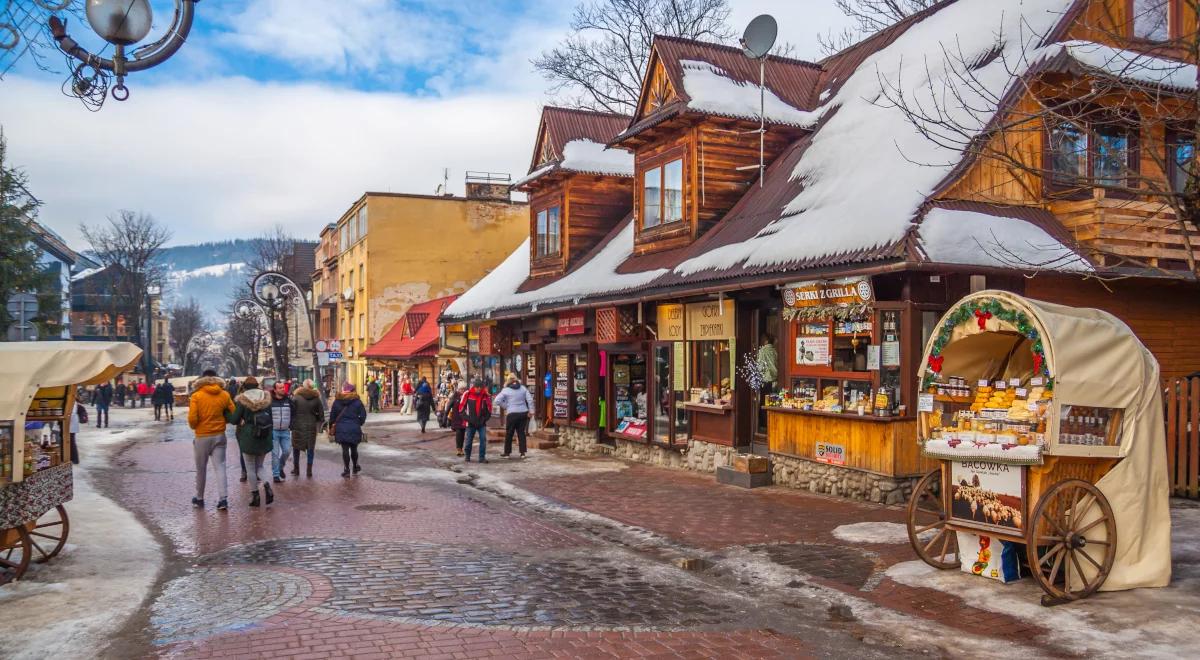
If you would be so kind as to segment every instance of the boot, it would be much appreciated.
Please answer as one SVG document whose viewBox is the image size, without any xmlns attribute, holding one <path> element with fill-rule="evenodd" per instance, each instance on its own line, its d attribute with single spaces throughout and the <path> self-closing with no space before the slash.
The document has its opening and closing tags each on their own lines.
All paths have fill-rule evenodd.
<svg viewBox="0 0 1200 660">
<path fill-rule="evenodd" d="M 294 476 L 298 476 L 300 472 L 299 473 L 300 459 L 300 450 L 293 450 L 293 466 L 291 474 Z"/>
<path fill-rule="evenodd" d="M 269 484 L 264 483 L 263 485 L 265 496 L 265 504 L 270 505 L 274 500 L 273 490 Z"/>
<path fill-rule="evenodd" d="M 361 471 L 361 467 L 356 463 L 353 467 L 353 473 L 357 474 Z"/>
<path fill-rule="evenodd" d="M 248 481 L 248 476 L 246 472 L 242 472 L 239 480 L 242 484 Z"/>
<path fill-rule="evenodd" d="M 312 471 L 313 467 L 311 463 L 308 463 L 306 467 L 306 476 L 311 478 L 313 476 L 313 472 Z"/>
<path fill-rule="evenodd" d="M 259 492 L 256 488 L 252 493 L 251 500 L 249 504 L 250 507 L 260 507 L 260 496 Z"/>
<path fill-rule="evenodd" d="M 349 465 L 345 465 L 344 470 L 341 477 L 348 478 L 352 475 L 351 474 Z"/>
</svg>

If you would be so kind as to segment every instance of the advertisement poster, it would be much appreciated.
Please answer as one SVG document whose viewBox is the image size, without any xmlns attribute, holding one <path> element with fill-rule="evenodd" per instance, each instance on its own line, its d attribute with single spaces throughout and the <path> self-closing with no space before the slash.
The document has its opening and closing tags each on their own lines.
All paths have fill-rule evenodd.
<svg viewBox="0 0 1200 660">
<path fill-rule="evenodd" d="M 898 341 L 885 341 L 882 345 L 882 363 L 884 367 L 900 367 L 900 345 Z"/>
<path fill-rule="evenodd" d="M 614 364 L 613 369 L 613 382 L 617 385 L 630 385 L 630 367 L 626 364 Z"/>
<path fill-rule="evenodd" d="M 807 365 L 826 366 L 830 364 L 830 345 L 828 337 L 797 337 L 796 344 L 795 365 Z"/>
<path fill-rule="evenodd" d="M 843 446 L 835 444 L 822 442 L 817 442 L 815 445 L 814 459 L 819 462 L 835 465 L 845 465 L 845 450 Z"/>
<path fill-rule="evenodd" d="M 974 527 L 987 528 L 1010 533 L 1019 533 L 1023 528 L 1023 467 L 985 461 L 954 461 L 951 465 L 951 518 Z"/>
</svg>

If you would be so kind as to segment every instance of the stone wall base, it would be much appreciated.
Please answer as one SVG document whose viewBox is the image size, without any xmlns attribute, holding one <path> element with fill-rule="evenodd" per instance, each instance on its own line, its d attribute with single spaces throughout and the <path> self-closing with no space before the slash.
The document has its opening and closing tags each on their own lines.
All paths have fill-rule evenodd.
<svg viewBox="0 0 1200 660">
<path fill-rule="evenodd" d="M 568 427 L 559 427 L 559 445 L 581 454 L 600 455 L 667 468 L 713 473 L 719 467 L 731 464 L 737 452 L 734 448 L 696 440 L 689 441 L 687 448 L 679 450 L 633 441 L 616 438 L 614 446 L 598 442 L 598 431 Z"/>
<path fill-rule="evenodd" d="M 890 477 L 838 466 L 829 465 L 772 453 L 771 458 L 774 484 L 798 489 L 884 504 L 898 505 L 907 502 L 919 477 Z"/>
</svg>

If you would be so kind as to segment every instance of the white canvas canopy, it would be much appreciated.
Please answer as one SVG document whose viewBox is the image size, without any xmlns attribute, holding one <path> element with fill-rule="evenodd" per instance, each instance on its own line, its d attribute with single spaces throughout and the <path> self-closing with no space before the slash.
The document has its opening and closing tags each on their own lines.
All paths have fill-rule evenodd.
<svg viewBox="0 0 1200 660">
<path fill-rule="evenodd" d="M 1123 409 L 1119 446 L 1114 449 L 1119 462 L 1095 484 L 1111 504 L 1116 524 L 1117 545 L 1114 566 L 1100 589 L 1109 591 L 1167 585 L 1171 575 L 1169 493 L 1159 366 L 1156 360 L 1125 323 L 1104 310 L 1076 308 L 1030 299 L 1003 291 L 989 290 L 971 294 L 954 307 L 993 299 L 1025 313 L 1039 333 L 1053 385 L 1054 400 L 1059 404 Z M 943 350 L 942 374 L 970 373 L 970 365 L 985 369 L 988 350 L 976 350 L 1002 336 L 993 333 L 1016 330 L 1011 324 L 992 317 L 981 330 L 974 319 L 955 327 L 951 341 Z M 1004 376 L 1032 368 L 1028 350 L 1016 350 Z M 919 378 L 924 378 L 937 329 L 926 346 Z M 1053 441 L 1046 454 L 1055 454 Z"/>
<path fill-rule="evenodd" d="M 5 385 L 0 391 L 0 420 L 22 420 L 37 391 L 41 388 L 93 384 L 106 381 L 133 367 L 141 357 L 142 350 L 128 342 L 86 342 L 54 341 L 50 342 L 16 342 L 0 343 L 0 381 Z"/>
</svg>

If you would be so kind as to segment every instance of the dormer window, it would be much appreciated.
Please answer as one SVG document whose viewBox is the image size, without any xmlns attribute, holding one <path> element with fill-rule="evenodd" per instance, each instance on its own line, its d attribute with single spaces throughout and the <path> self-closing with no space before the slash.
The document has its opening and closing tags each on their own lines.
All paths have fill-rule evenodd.
<svg viewBox="0 0 1200 660">
<path fill-rule="evenodd" d="M 1147 41 L 1160 42 L 1170 40 L 1170 0 L 1130 0 L 1130 7 L 1133 38 Z"/>
<path fill-rule="evenodd" d="M 642 218 L 642 226 L 643 230 L 683 220 L 683 159 L 677 159 L 647 170 L 643 173 Z"/>
<path fill-rule="evenodd" d="M 536 233 L 537 257 L 556 256 L 560 253 L 561 246 L 560 233 L 560 206 L 554 206 L 537 211 L 536 222 Z"/>
</svg>

